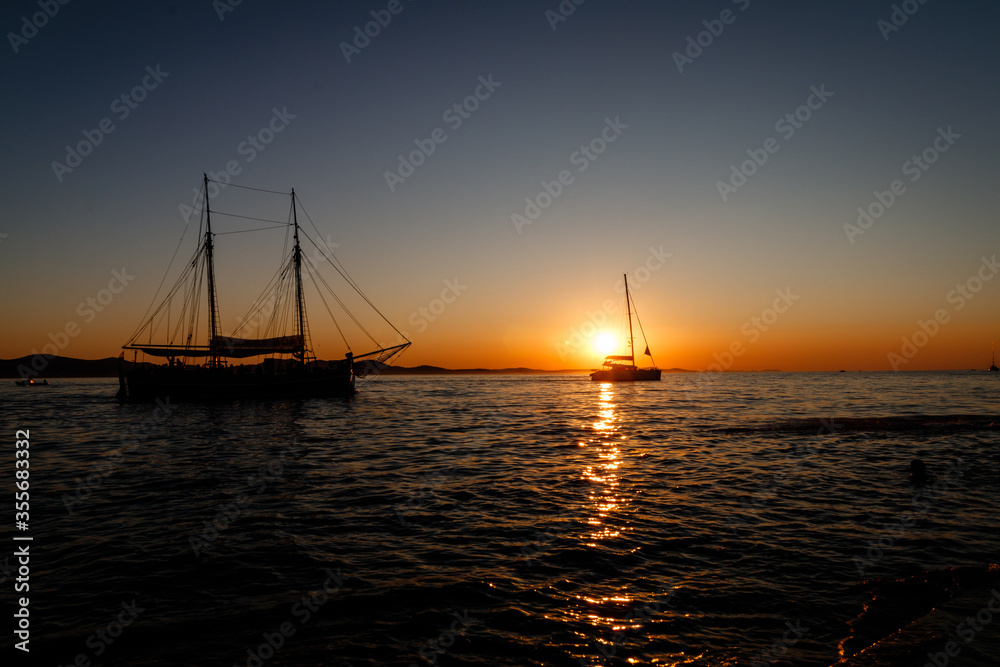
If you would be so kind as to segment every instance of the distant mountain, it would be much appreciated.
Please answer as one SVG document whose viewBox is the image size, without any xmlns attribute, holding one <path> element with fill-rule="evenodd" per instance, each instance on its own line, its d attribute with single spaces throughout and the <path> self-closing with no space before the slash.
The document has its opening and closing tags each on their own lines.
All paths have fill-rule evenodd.
<svg viewBox="0 0 1000 667">
<path fill-rule="evenodd" d="M 498 369 L 475 368 L 467 369 L 450 369 L 428 365 L 422 365 L 414 367 L 390 366 L 369 361 L 364 361 L 357 364 L 365 369 L 358 374 L 411 375 L 461 375 L 484 374 L 508 375 L 515 374 L 563 374 L 586 373 L 590 371 L 586 369 L 542 370 L 522 367 Z"/>
<path fill-rule="evenodd" d="M 0 378 L 11 378 L 32 377 L 43 378 L 118 377 L 118 360 L 114 357 L 92 360 L 56 356 L 34 355 L 8 360 L 0 360 Z M 357 362 L 358 376 L 375 375 L 473 375 L 479 374 L 500 375 L 531 374 L 574 374 L 589 373 L 592 369 L 541 370 L 522 367 L 495 369 L 478 368 L 462 369 L 450 369 L 428 365 L 412 367 L 392 366 L 368 360 Z M 683 369 L 673 368 L 663 372 L 693 372 Z M 320 361 L 321 366 L 331 362 Z"/>
<path fill-rule="evenodd" d="M 115 357 L 93 360 L 54 356 L 51 357 L 39 354 L 8 360 L 0 360 L 0 378 L 11 378 L 34 377 L 40 378 L 55 377 L 67 378 L 72 377 L 118 377 L 118 361 Z"/>
</svg>

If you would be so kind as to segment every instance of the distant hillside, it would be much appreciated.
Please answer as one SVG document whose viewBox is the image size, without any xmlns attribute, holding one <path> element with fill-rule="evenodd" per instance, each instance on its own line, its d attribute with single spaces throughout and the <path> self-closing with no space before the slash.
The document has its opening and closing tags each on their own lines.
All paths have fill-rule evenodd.
<svg viewBox="0 0 1000 667">
<path fill-rule="evenodd" d="M 79 359 L 59 356 L 47 358 L 42 355 L 37 355 L 8 360 L 0 360 L 0 378 L 36 377 L 41 378 L 108 377 L 118 377 L 118 361 L 115 357 L 93 360 Z M 371 361 L 358 362 L 359 375 L 383 374 L 388 375 L 461 375 L 574 374 L 589 373 L 592 369 L 577 369 L 543 370 L 521 367 L 497 369 L 478 368 L 464 369 L 450 369 L 427 365 L 412 367 L 392 366 Z M 662 372 L 693 372 L 684 369 L 672 368 Z M 323 366 L 330 362 L 320 361 Z"/>
<path fill-rule="evenodd" d="M 358 372 L 366 374 L 401 375 L 467 375 L 492 374 L 501 375 L 524 374 L 563 374 L 586 373 L 590 371 L 586 369 L 540 370 L 521 367 L 516 368 L 494 369 L 479 368 L 467 369 L 449 369 L 441 367 L 426 365 L 422 365 L 414 367 L 390 366 L 383 364 L 378 364 L 368 361 L 358 362 L 365 370 Z"/>
<path fill-rule="evenodd" d="M 0 377 L 5 378 L 35 377 L 42 378 L 101 377 L 118 377 L 118 363 L 115 357 L 93 360 L 89 360 L 58 356 L 50 357 L 42 355 L 31 355 L 15 359 L 7 360 L 0 360 Z"/>
</svg>

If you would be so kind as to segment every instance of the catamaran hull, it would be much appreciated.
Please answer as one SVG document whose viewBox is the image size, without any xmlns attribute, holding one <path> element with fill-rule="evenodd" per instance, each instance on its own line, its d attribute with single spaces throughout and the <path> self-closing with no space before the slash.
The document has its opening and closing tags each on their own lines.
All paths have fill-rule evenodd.
<svg viewBox="0 0 1000 667">
<path fill-rule="evenodd" d="M 660 381 L 662 372 L 658 369 L 634 369 L 620 368 L 609 370 L 599 370 L 592 372 L 590 376 L 591 380 L 605 382 L 628 381 Z"/>
<path fill-rule="evenodd" d="M 144 402 L 169 397 L 174 402 L 267 398 L 318 398 L 348 396 L 355 394 L 355 380 L 352 368 L 308 369 L 282 374 L 235 373 L 225 369 L 155 367 L 123 371 L 120 375 L 119 399 L 133 402 Z"/>
</svg>

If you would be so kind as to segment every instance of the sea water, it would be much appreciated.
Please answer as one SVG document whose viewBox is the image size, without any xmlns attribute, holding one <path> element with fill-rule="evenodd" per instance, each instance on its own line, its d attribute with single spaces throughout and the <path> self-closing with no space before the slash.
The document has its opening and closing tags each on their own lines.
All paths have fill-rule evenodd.
<svg viewBox="0 0 1000 667">
<path fill-rule="evenodd" d="M 32 664 L 171 665 L 829 665 L 869 646 L 851 665 L 998 664 L 1000 615 L 989 610 L 999 584 L 1000 375 L 983 372 L 853 373 L 671 373 L 658 383 L 600 384 L 581 375 L 380 377 L 363 383 L 354 399 L 222 402 L 210 404 L 118 404 L 115 379 L 52 380 L 49 387 L 0 386 L 0 417 L 8 445 L 7 491 L 13 494 L 15 431 L 30 431 L 30 524 L 15 531 L 12 511 L 0 576 L 10 591 L 17 576 L 14 533 L 31 539 L 29 596 Z M 926 462 L 929 480 L 911 482 L 908 465 L 916 457 Z"/>
</svg>

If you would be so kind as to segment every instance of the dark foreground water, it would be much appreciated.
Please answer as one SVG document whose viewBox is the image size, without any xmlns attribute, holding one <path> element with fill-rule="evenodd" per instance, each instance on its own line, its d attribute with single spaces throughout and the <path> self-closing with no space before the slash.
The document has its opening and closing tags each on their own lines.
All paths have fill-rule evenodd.
<svg viewBox="0 0 1000 667">
<path fill-rule="evenodd" d="M 791 665 L 826 666 L 876 643 L 851 665 L 997 665 L 1000 658 L 1000 580 L 1000 497 L 1000 376 L 972 373 L 669 374 L 659 383 L 602 386 L 582 376 L 379 378 L 350 401 L 314 400 L 204 405 L 118 405 L 113 380 L 55 380 L 49 388 L 0 387 L 0 416 L 8 449 L 5 493 L 12 493 L 14 430 L 30 429 L 31 498 L 29 531 L 14 531 L 13 507 L 6 513 L 2 579 L 9 600 L 16 575 L 11 535 L 30 535 L 31 664 L 184 665 Z M 913 457 L 926 461 L 932 480 L 916 486 L 907 477 Z M 14 654 L 8 629 L 3 654 Z"/>
</svg>

